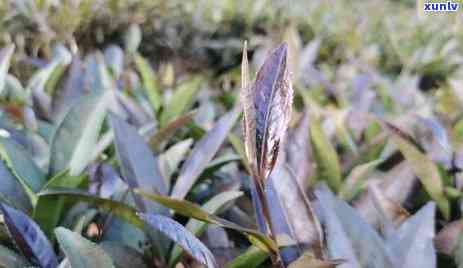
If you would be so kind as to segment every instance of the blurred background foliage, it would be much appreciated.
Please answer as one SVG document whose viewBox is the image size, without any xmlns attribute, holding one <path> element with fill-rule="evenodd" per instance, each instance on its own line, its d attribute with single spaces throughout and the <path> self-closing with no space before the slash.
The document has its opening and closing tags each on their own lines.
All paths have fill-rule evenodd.
<svg viewBox="0 0 463 268">
<path fill-rule="evenodd" d="M 293 117 L 282 159 L 295 173 L 278 169 L 269 192 L 284 197 L 292 196 L 289 177 L 293 176 L 304 189 L 312 189 L 317 182 L 325 181 L 338 198 L 350 203 L 362 217 L 333 205 L 332 209 L 344 223 L 361 226 L 366 220 L 373 228 L 364 236 L 389 238 L 388 219 L 399 234 L 410 235 L 398 244 L 389 241 L 386 247 L 404 251 L 397 259 L 411 267 L 425 267 L 411 260 L 422 259 L 431 267 L 435 263 L 434 244 L 439 253 L 437 261 L 443 267 L 462 267 L 463 245 L 461 215 L 463 180 L 463 49 L 462 13 L 424 14 L 420 1 L 404 0 L 400 1 L 206 0 L 5 0 L 0 2 L 0 59 L 1 130 L 2 158 L 0 169 L 12 184 L 0 191 L 2 200 L 33 218 L 51 241 L 57 236 L 60 246 L 79 238 L 56 226 L 64 226 L 99 244 L 120 267 L 126 267 L 118 257 L 125 250 L 131 259 L 163 267 L 168 263 L 172 268 L 179 260 L 187 267 L 195 262 L 189 257 L 180 258 L 182 251 L 177 247 L 169 251 L 148 239 L 160 234 L 140 232 L 140 220 L 118 203 L 112 213 L 128 221 L 111 218 L 97 209 L 111 204 L 69 190 L 79 188 L 101 198 L 110 198 L 174 216 L 135 195 L 126 201 L 127 188 L 157 189 L 159 193 L 201 204 L 209 214 L 218 214 L 245 227 L 255 228 L 248 175 L 249 166 L 243 155 L 240 127 L 235 126 L 239 114 L 235 108 L 240 84 L 240 64 L 243 41 L 248 40 L 252 78 L 271 48 L 285 40 L 289 46 L 289 62 L 295 93 Z M 213 252 L 222 267 L 256 267 L 265 261 L 267 254 L 236 234 L 250 231 L 230 227 L 208 214 L 189 213 L 191 203 L 183 204 L 174 218 L 200 237 Z M 371 261 L 361 250 L 370 247 L 377 253 L 386 255 L 378 244 L 362 244 L 363 235 L 353 232 L 344 234 L 355 248 L 336 256 L 330 247 L 342 241 L 326 237 L 331 258 L 353 253 L 362 266 Z M 304 239 L 312 234 L 300 226 L 308 222 L 306 216 L 291 214 L 281 221 L 296 228 Z M 331 212 L 309 195 L 328 234 L 336 224 L 321 216 Z M 301 201 L 283 198 L 284 202 L 275 207 L 277 220 L 282 211 L 301 205 Z M 72 210 L 66 211 L 55 195 L 73 196 Z M 430 242 L 432 251 L 407 246 L 410 241 Z M 334 197 L 320 189 L 316 198 L 336 203 Z M 2 231 L 3 253 L 14 247 Z M 150 197 L 173 210 L 172 201 Z M 221 225 L 207 227 L 189 217 Z M 78 250 L 88 246 L 85 241 L 68 247 Z M 53 187 L 67 187 L 69 192 L 52 191 Z M 435 217 L 432 205 L 423 206 L 433 200 L 438 211 Z M 82 208 L 81 200 L 92 200 L 90 206 Z M 18 263 L 32 262 L 16 255 Z M 295 259 L 290 248 L 285 257 Z M 64 252 L 70 261 L 75 252 Z M 111 116 L 97 107 L 107 107 Z M 411 235 L 413 228 L 424 233 Z M 161 223 L 146 216 L 148 222 Z M 153 162 L 160 170 L 152 171 Z"/>
</svg>

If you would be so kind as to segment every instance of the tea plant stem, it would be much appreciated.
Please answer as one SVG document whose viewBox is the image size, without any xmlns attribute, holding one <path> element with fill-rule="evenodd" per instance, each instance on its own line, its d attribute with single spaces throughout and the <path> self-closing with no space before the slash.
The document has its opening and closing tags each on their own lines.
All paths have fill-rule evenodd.
<svg viewBox="0 0 463 268">
<path fill-rule="evenodd" d="M 262 211 L 266 225 L 267 236 L 278 246 L 277 243 L 276 238 L 273 232 L 273 228 L 271 219 L 270 214 L 269 206 L 266 198 L 264 184 L 263 186 L 262 180 L 259 179 L 254 176 L 253 177 L 255 181 L 256 189 L 256 190 L 258 198 L 261 202 L 262 207 Z M 272 266 L 276 268 L 284 268 L 283 264 L 279 255 L 278 251 L 271 251 L 270 258 L 271 256 Z"/>
</svg>

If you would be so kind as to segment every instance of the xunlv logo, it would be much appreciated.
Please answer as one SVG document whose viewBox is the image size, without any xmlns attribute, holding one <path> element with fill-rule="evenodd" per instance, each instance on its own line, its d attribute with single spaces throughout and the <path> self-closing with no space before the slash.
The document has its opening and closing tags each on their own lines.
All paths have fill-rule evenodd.
<svg viewBox="0 0 463 268">
<path fill-rule="evenodd" d="M 424 11 L 427 12 L 439 12 L 446 11 L 453 12 L 457 11 L 459 7 L 459 3 L 451 2 L 452 1 L 449 1 L 445 2 L 438 2 L 428 3 L 424 3 Z"/>
</svg>

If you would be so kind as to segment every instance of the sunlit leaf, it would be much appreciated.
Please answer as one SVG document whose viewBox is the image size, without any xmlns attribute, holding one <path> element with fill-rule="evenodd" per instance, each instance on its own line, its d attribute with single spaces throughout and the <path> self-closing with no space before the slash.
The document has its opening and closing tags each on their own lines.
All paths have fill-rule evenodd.
<svg viewBox="0 0 463 268">
<path fill-rule="evenodd" d="M 387 239 L 387 247 L 398 263 L 405 265 L 402 267 L 419 268 L 427 268 L 436 267 L 437 263 L 436 253 L 434 247 L 433 241 L 434 235 L 434 229 L 435 203 L 430 202 L 411 217 L 401 224 L 397 231 Z M 421 256 L 418 259 L 417 256 Z"/>
<path fill-rule="evenodd" d="M 321 126 L 320 121 L 316 117 L 311 115 L 310 118 L 310 134 L 312 143 L 312 147 L 317 166 L 317 179 L 326 181 L 332 190 L 336 192 L 340 189 L 341 185 L 341 173 L 338 155 L 335 149 L 326 136 Z"/>
<path fill-rule="evenodd" d="M 419 179 L 430 196 L 435 200 L 437 205 L 445 218 L 449 218 L 450 214 L 450 210 L 449 203 L 444 194 L 443 182 L 436 165 L 428 156 L 423 153 L 400 132 L 396 131 L 392 125 L 386 123 L 386 125 L 390 131 L 393 142 L 404 156 L 407 162 L 413 170 L 415 174 Z"/>
<path fill-rule="evenodd" d="M 160 116 L 160 122 L 161 126 L 164 126 L 172 120 L 184 112 L 188 107 L 191 103 L 193 99 L 195 94 L 200 88 L 201 78 L 193 78 L 180 84 L 175 90 L 173 94 L 170 99 L 169 103 L 166 104 Z"/>
<path fill-rule="evenodd" d="M 338 194 L 341 198 L 346 200 L 350 200 L 356 196 L 360 191 L 363 186 L 365 180 L 369 173 L 374 170 L 374 168 L 378 165 L 384 160 L 381 159 L 373 160 L 373 161 L 356 166 L 353 170 L 352 169 L 342 185 L 340 190 Z"/>
<path fill-rule="evenodd" d="M 235 109 L 227 113 L 220 118 L 212 129 L 208 131 L 206 135 L 201 140 L 196 143 L 189 156 L 183 165 L 176 183 L 173 188 L 171 196 L 177 198 L 184 198 L 190 190 L 201 173 L 213 158 L 224 141 L 240 115 L 239 109 L 235 107 Z"/>
<path fill-rule="evenodd" d="M 244 253 L 240 255 L 230 262 L 226 264 L 225 268 L 255 268 L 260 266 L 268 257 L 268 252 L 264 251 L 257 247 L 253 246 L 250 246 Z"/>
<path fill-rule="evenodd" d="M 253 85 L 247 85 L 247 83 L 243 83 L 241 91 L 241 100 L 244 112 L 244 119 L 243 124 L 246 150 L 248 159 L 255 170 L 255 175 L 261 180 L 265 179 L 270 173 L 276 162 L 279 150 L 280 143 L 284 138 L 289 121 L 291 117 L 293 93 L 287 65 L 287 44 L 283 43 L 271 52 L 257 74 L 256 78 Z M 243 55 L 243 62 L 247 60 Z"/>
<path fill-rule="evenodd" d="M 156 112 L 160 109 L 162 100 L 159 91 L 156 78 L 153 70 L 147 61 L 139 54 L 135 54 L 134 60 L 143 82 L 143 86 L 154 111 Z"/>
<path fill-rule="evenodd" d="M 10 64 L 10 61 L 14 51 L 15 47 L 14 45 L 10 45 L 0 50 L 0 95 L 4 95 L 4 90 L 5 86 L 6 78 Z"/>
<path fill-rule="evenodd" d="M 84 97 L 70 109 L 62 121 L 57 127 L 51 146 L 50 174 L 55 174 L 67 168 L 70 168 L 70 174 L 75 176 L 82 172 L 92 159 L 89 158 L 96 144 L 103 121 L 105 117 L 110 92 L 106 91 L 105 93 L 101 92 Z"/>
<path fill-rule="evenodd" d="M 332 259 L 341 259 L 346 261 L 337 267 L 374 267 L 381 268 L 388 267 L 393 268 L 395 263 L 387 250 L 384 242 L 377 232 L 364 221 L 361 217 L 355 210 L 342 200 L 336 198 L 326 187 L 318 188 L 315 193 L 318 199 L 321 210 L 322 225 L 326 227 L 325 233 L 327 242 L 329 257 Z"/>
</svg>

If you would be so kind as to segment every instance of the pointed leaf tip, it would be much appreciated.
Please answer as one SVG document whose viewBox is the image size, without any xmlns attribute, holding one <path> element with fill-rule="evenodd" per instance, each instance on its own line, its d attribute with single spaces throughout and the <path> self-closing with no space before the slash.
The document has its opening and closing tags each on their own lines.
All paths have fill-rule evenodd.
<svg viewBox="0 0 463 268">
<path fill-rule="evenodd" d="M 287 54 L 288 46 L 286 43 L 282 43 L 270 53 L 264 63 L 259 70 L 252 86 L 243 87 L 241 96 L 244 108 L 244 131 L 246 150 L 249 161 L 253 167 L 253 172 L 261 179 L 267 178 L 276 163 L 280 143 L 284 137 L 287 129 L 291 114 L 293 91 L 287 67 Z"/>
</svg>

